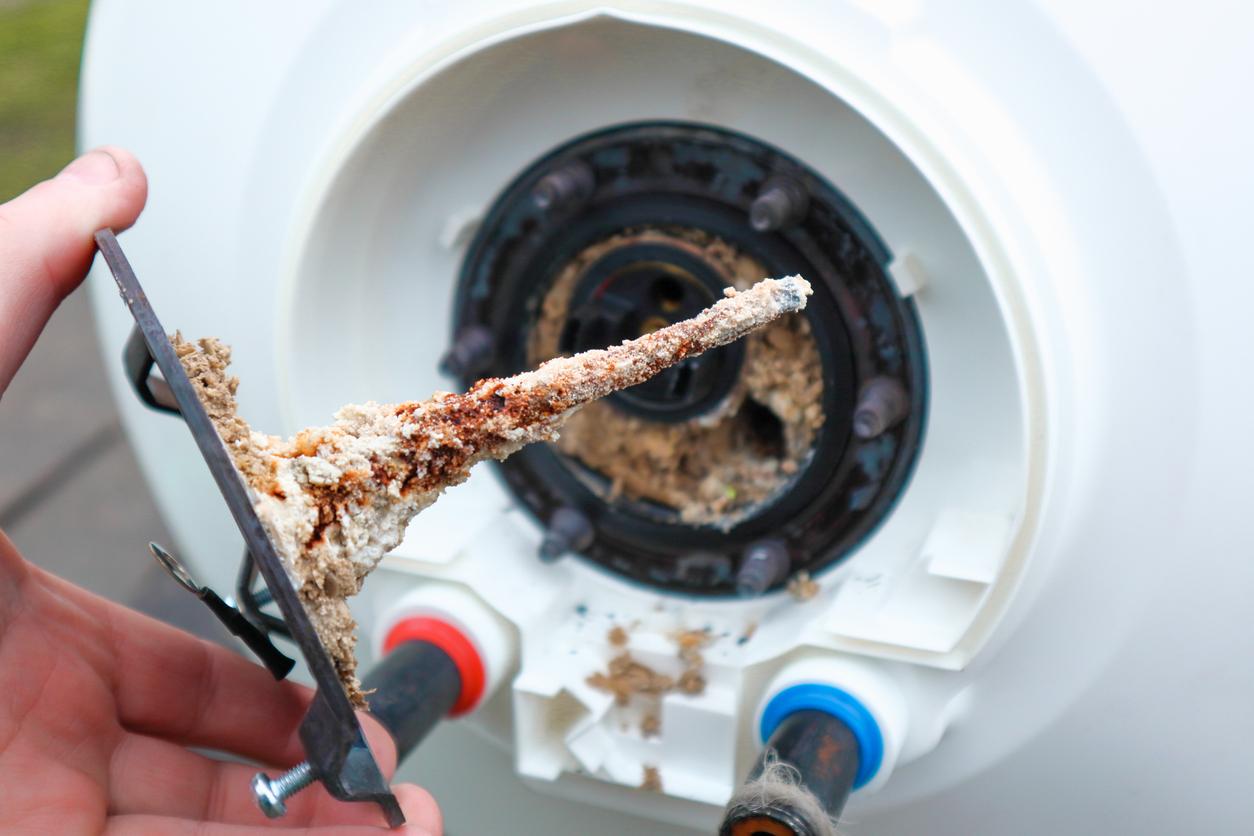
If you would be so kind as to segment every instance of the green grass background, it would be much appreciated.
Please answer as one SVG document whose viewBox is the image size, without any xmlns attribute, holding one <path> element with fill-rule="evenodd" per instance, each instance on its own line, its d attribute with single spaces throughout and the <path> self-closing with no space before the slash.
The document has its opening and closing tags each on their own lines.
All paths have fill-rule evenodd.
<svg viewBox="0 0 1254 836">
<path fill-rule="evenodd" d="M 62 168 L 73 157 L 77 86 L 88 0 L 0 0 L 0 203 L 12 197 Z"/>
</svg>

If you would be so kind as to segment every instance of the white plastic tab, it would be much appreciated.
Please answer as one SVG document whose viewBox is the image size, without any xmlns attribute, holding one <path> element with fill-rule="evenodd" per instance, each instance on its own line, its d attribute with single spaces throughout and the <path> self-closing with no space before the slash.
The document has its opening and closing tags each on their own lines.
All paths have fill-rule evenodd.
<svg viewBox="0 0 1254 836">
<path fill-rule="evenodd" d="M 910 297 L 924 287 L 927 283 L 927 275 L 919 258 L 912 252 L 908 250 L 902 250 L 889 264 L 887 270 L 902 297 Z"/>
<path fill-rule="evenodd" d="M 941 513 L 925 541 L 922 552 L 929 573 L 933 575 L 983 584 L 993 584 L 1000 569 L 1011 534 L 1013 520 L 1004 515 L 947 510 Z"/>
<path fill-rule="evenodd" d="M 464 207 L 449 215 L 439 235 L 439 244 L 448 251 L 458 251 L 467 246 L 479 227 L 484 215 L 482 207 Z"/>
<path fill-rule="evenodd" d="M 953 650 L 969 629 L 1002 569 L 1015 520 L 1008 515 L 950 509 L 941 512 L 932 525 L 917 556 L 893 572 L 867 569 L 855 573 L 841 585 L 824 627 L 841 636 L 887 645 L 945 654 Z M 951 667 L 961 668 L 960 660 Z"/>
<path fill-rule="evenodd" d="M 737 722 L 737 696 L 733 688 L 710 686 L 700 695 L 669 694 L 664 698 L 662 706 L 662 745 L 666 763 L 671 772 L 670 790 L 687 797 L 713 804 L 724 804 L 735 788 L 738 777 L 734 771 Z"/>
</svg>

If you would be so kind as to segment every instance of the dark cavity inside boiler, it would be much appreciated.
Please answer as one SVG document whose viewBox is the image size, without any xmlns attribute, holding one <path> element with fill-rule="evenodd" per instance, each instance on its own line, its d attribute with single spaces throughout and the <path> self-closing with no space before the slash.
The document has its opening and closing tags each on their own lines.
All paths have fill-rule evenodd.
<svg viewBox="0 0 1254 836">
<path fill-rule="evenodd" d="M 744 288 L 761 278 L 801 273 L 816 289 L 804 316 L 790 317 L 732 345 L 690 360 L 643 384 L 591 405 L 570 421 L 557 443 L 530 447 L 498 466 L 511 492 L 548 527 L 541 557 L 572 551 L 620 576 L 658 588 L 695 595 L 755 595 L 780 587 L 797 571 L 817 572 L 849 555 L 888 515 L 907 483 L 924 434 L 928 378 L 923 338 L 913 304 L 898 294 L 885 270 L 891 256 L 866 219 L 832 184 L 786 153 L 747 136 L 704 125 L 654 122 L 619 126 L 582 136 L 543 155 L 500 193 L 468 249 L 455 298 L 453 344 L 441 363 L 466 385 L 481 377 L 512 375 L 551 357 L 615 344 L 692 315 L 721 297 L 725 288 Z"/>
</svg>

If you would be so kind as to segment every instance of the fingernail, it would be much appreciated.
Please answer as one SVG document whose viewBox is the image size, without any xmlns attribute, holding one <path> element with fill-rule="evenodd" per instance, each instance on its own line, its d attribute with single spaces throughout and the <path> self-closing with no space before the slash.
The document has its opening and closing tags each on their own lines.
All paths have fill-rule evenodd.
<svg viewBox="0 0 1254 836">
<path fill-rule="evenodd" d="M 117 179 L 120 173 L 116 160 L 104 150 L 94 150 L 84 154 L 76 159 L 63 169 L 59 176 L 66 176 L 90 185 L 101 185 Z"/>
</svg>

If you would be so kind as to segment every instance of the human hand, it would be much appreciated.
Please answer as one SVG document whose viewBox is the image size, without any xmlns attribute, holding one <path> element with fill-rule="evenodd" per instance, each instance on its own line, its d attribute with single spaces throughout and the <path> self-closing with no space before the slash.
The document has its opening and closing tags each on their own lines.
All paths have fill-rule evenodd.
<svg viewBox="0 0 1254 836">
<path fill-rule="evenodd" d="M 289 767 L 303 758 L 297 729 L 313 693 L 293 683 L 276 683 L 263 668 L 233 653 L 79 589 L 25 561 L 7 537 L 0 533 L 0 831 L 7 833 L 195 834 L 199 836 L 239 836 L 286 827 L 310 833 L 379 834 L 383 818 L 375 805 L 339 803 L 317 785 L 290 799 L 285 819 L 268 822 L 256 806 L 249 786 L 257 767 L 220 761 L 189 750 L 189 745 L 225 752 L 275 768 Z M 83 155 L 57 177 L 0 206 L 0 393 L 6 388 L 57 304 L 81 282 L 94 254 L 93 231 L 106 225 L 120 231 L 135 221 L 146 199 L 146 178 L 137 161 L 125 151 L 109 147 Z M 440 812 L 430 795 L 412 784 L 393 788 L 409 822 L 401 834 L 437 836 L 442 830 Z M 377 759 L 389 778 L 395 768 L 396 750 L 384 728 L 363 714 L 363 726 Z"/>
</svg>

